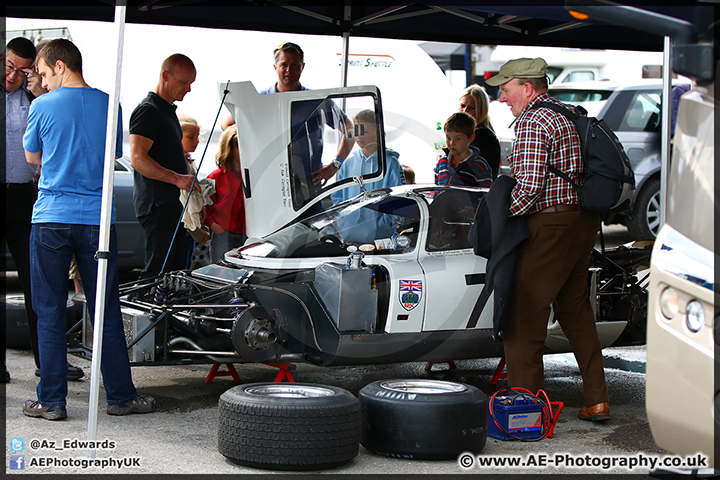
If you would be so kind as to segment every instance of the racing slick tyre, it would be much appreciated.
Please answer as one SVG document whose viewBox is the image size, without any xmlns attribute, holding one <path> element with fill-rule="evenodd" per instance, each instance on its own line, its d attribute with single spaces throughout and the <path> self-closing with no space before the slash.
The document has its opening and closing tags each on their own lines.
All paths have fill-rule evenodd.
<svg viewBox="0 0 720 480">
<path fill-rule="evenodd" d="M 655 240 L 660 226 L 660 180 L 655 178 L 648 180 L 637 197 L 633 209 L 633 218 L 629 220 L 627 225 L 630 236 L 635 240 Z"/>
<path fill-rule="evenodd" d="M 219 401 L 218 440 L 218 452 L 235 463 L 250 467 L 281 470 L 316 470 L 336 467 L 345 464 L 358 455 L 360 431 L 360 402 L 350 392 L 338 387 L 313 384 L 293 383 L 255 383 L 234 387 L 222 394 Z"/>
<path fill-rule="evenodd" d="M 429 460 L 456 459 L 464 452 L 479 453 L 484 447 L 487 439 L 488 397 L 476 387 L 454 382 L 425 379 L 400 379 L 396 380 L 382 380 L 371 383 L 362 388 L 359 393 L 362 416 L 361 444 L 367 449 L 380 455 L 399 458 Z"/>
</svg>

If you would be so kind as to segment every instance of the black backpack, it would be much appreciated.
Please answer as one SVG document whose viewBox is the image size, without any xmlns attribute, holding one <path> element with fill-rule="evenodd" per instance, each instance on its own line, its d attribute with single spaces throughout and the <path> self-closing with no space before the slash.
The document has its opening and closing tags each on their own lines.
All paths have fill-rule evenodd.
<svg viewBox="0 0 720 480">
<path fill-rule="evenodd" d="M 546 107 L 563 115 L 573 122 L 579 135 L 584 166 L 584 180 L 581 186 L 571 180 L 568 174 L 550 165 L 549 170 L 554 174 L 572 183 L 578 193 L 582 208 L 590 211 L 622 213 L 630 210 L 635 182 L 632 167 L 622 145 L 614 133 L 603 120 L 587 116 L 587 112 L 582 106 L 575 106 L 576 112 L 552 102 L 540 102 L 532 108 Z"/>
</svg>

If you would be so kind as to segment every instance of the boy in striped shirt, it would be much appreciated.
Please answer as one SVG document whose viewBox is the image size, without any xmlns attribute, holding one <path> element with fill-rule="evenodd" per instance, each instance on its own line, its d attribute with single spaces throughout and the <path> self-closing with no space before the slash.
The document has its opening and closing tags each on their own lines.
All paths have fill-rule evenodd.
<svg viewBox="0 0 720 480">
<path fill-rule="evenodd" d="M 486 160 L 480 156 L 479 150 L 470 143 L 474 140 L 475 122 L 474 118 L 465 112 L 457 112 L 450 116 L 444 126 L 447 144 L 446 157 L 439 160 L 435 168 L 435 184 L 442 185 L 490 187 L 492 180 L 491 170 Z"/>
</svg>

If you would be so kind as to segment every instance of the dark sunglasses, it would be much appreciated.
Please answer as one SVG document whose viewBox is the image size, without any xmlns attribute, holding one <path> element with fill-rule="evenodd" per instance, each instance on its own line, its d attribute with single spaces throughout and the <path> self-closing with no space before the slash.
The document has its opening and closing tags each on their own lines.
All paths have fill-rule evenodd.
<svg viewBox="0 0 720 480">
<path fill-rule="evenodd" d="M 301 55 L 304 55 L 303 51 L 300 46 L 294 43 L 290 42 L 286 42 L 277 47 L 273 52 L 274 54 L 278 52 L 279 51 L 294 50 Z"/>
</svg>

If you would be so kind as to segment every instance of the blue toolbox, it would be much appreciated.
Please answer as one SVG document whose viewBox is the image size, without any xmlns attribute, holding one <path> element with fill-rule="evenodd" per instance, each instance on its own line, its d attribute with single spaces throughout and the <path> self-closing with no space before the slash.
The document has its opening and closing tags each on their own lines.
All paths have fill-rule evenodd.
<svg viewBox="0 0 720 480">
<path fill-rule="evenodd" d="M 534 396 L 520 394 L 494 397 L 491 408 L 492 415 L 488 422 L 488 436 L 501 440 L 534 440 L 543 437 L 544 404 L 535 400 Z"/>
</svg>

